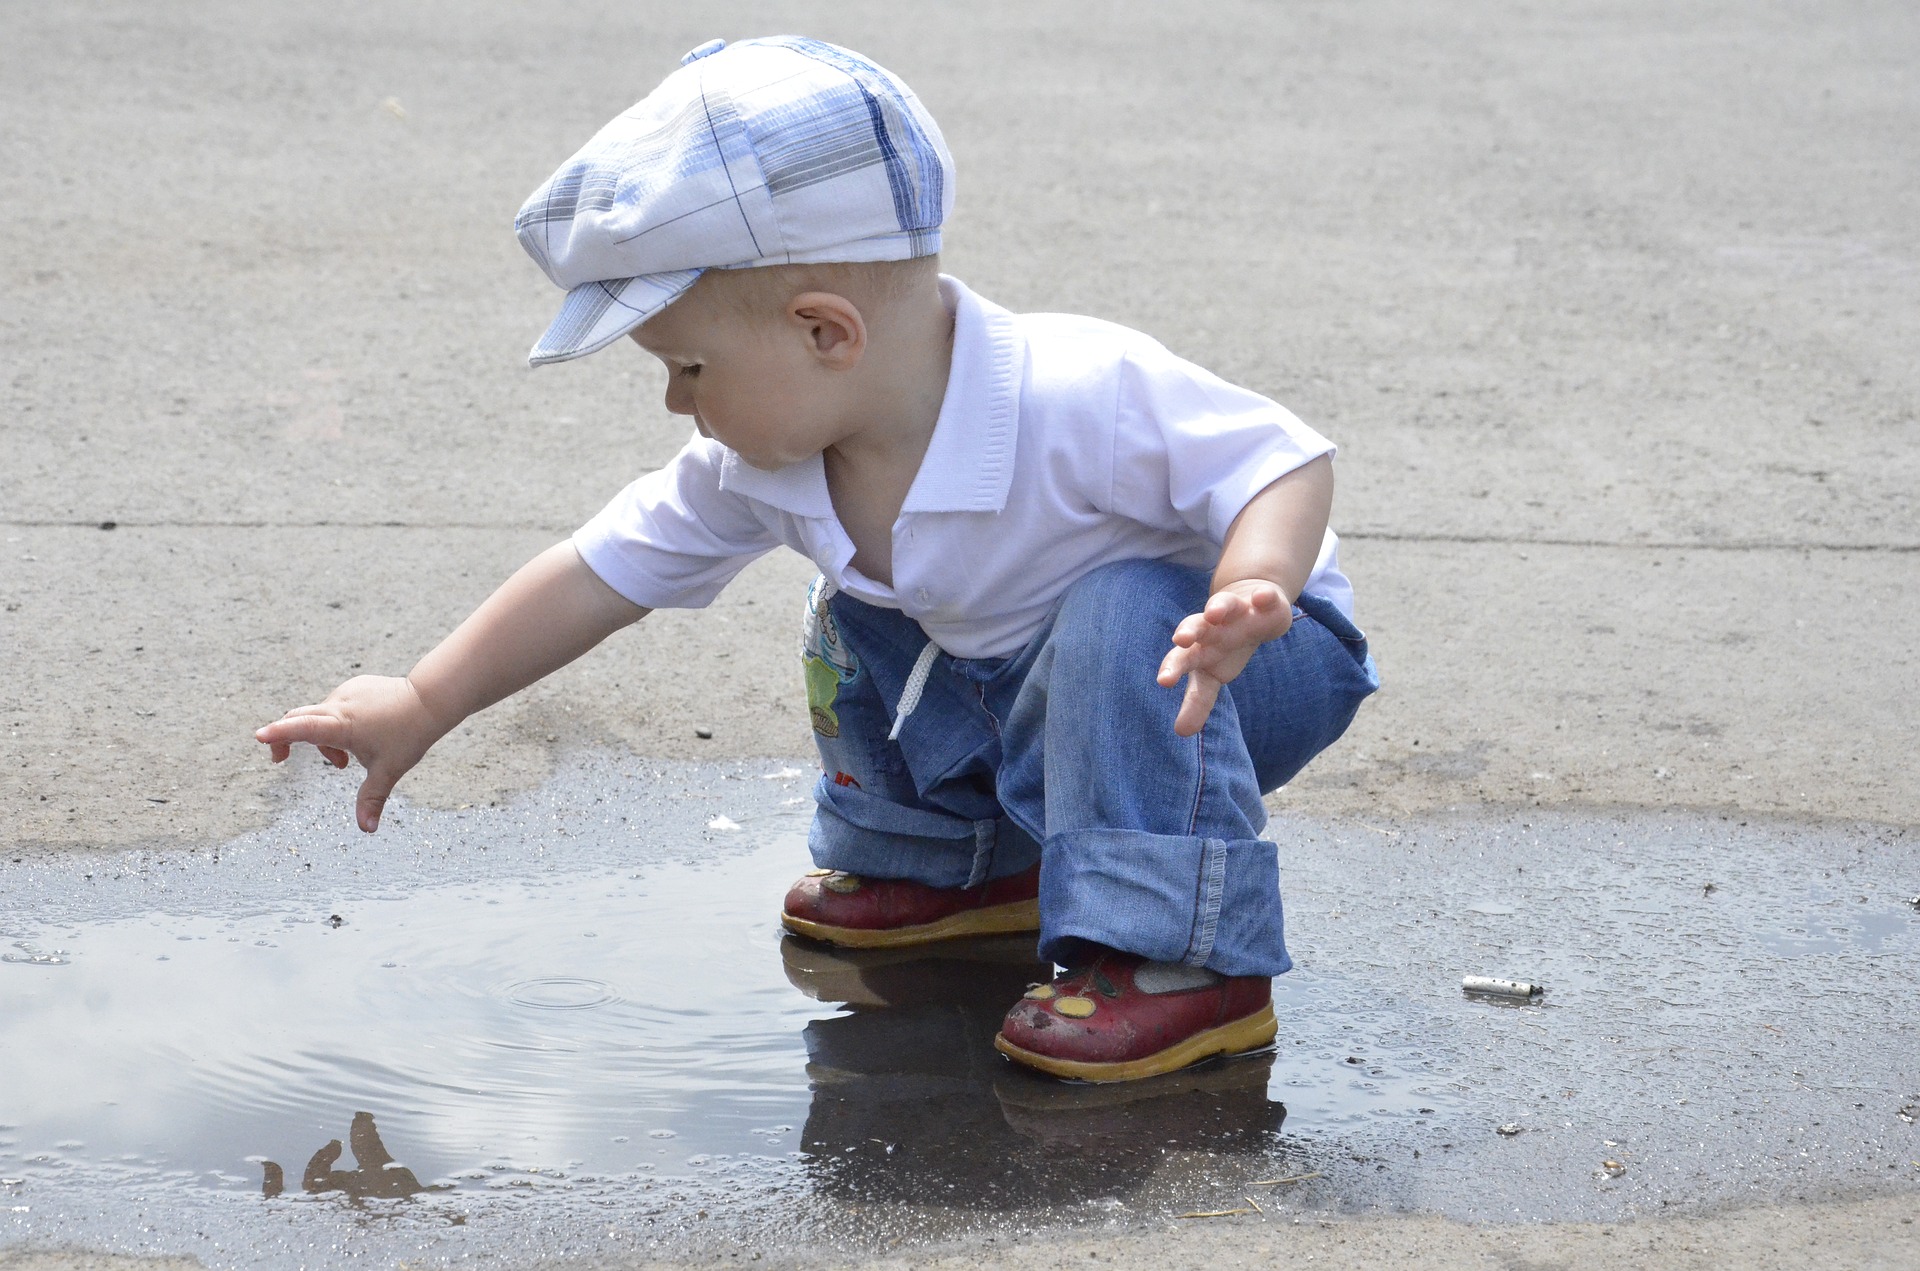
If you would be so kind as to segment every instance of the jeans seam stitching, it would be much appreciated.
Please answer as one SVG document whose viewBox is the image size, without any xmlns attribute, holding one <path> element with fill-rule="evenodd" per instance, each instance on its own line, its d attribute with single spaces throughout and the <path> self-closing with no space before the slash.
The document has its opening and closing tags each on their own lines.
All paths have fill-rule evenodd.
<svg viewBox="0 0 1920 1271">
<path fill-rule="evenodd" d="M 1205 844 L 1203 840 L 1200 867 L 1196 872 L 1193 891 L 1193 915 L 1189 929 L 1189 941 L 1180 958 L 1183 963 L 1191 964 L 1200 939 L 1205 910 L 1204 889 L 1206 874 Z"/>
<path fill-rule="evenodd" d="M 994 738 L 999 738 L 1003 736 L 1001 723 L 987 703 L 986 684 L 975 681 L 974 687 L 977 695 L 979 710 L 988 722 Z"/>
<path fill-rule="evenodd" d="M 1207 770 L 1205 743 L 1205 726 L 1195 736 L 1194 741 L 1196 757 L 1196 782 L 1188 822 L 1184 833 L 1190 836 L 1195 834 L 1205 790 Z"/>
<path fill-rule="evenodd" d="M 1210 946 L 1211 940 L 1203 931 L 1206 910 L 1205 891 L 1207 877 L 1205 841 L 1203 839 L 1201 867 L 1195 880 L 1194 918 L 1190 928 L 1189 942 L 1181 960 L 1186 963 L 1197 965 L 1196 952 L 1202 944 Z M 1185 833 L 1191 838 L 1197 826 L 1200 806 L 1205 786 L 1206 759 L 1204 741 L 1205 725 L 1194 737 L 1196 780 Z"/>
<path fill-rule="evenodd" d="M 1217 937 L 1218 925 L 1224 894 L 1224 878 L 1226 862 L 1226 845 L 1223 840 L 1203 839 L 1200 881 L 1205 889 L 1196 923 L 1195 935 L 1183 960 L 1190 965 L 1203 966 L 1212 952 Z"/>
<path fill-rule="evenodd" d="M 975 822 L 975 848 L 965 888 L 971 889 L 981 885 L 985 882 L 990 871 L 997 839 L 997 822 L 989 821 Z"/>
</svg>

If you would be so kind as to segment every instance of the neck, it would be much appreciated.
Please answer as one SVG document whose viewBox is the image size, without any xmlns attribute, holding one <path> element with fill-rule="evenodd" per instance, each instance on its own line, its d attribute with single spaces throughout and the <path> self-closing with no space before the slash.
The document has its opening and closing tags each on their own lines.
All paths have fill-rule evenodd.
<svg viewBox="0 0 1920 1271">
<path fill-rule="evenodd" d="M 950 371 L 955 317 L 947 309 L 935 281 L 896 300 L 869 325 L 869 347 L 860 367 L 859 406 L 848 435 L 830 449 L 843 464 L 861 468 L 869 464 L 896 464 L 908 458 L 916 468 L 937 425 Z"/>
</svg>

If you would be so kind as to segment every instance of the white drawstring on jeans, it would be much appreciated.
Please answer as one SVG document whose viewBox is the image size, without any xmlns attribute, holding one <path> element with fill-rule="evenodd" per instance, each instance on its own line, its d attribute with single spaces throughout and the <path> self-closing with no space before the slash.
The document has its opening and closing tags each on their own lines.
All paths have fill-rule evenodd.
<svg viewBox="0 0 1920 1271">
<path fill-rule="evenodd" d="M 933 641 L 929 641 L 920 653 L 910 672 L 902 693 L 888 740 L 893 741 L 898 739 L 904 722 L 917 706 L 934 662 L 941 650 Z"/>
<path fill-rule="evenodd" d="M 917 707 L 934 662 L 941 650 L 934 642 L 928 640 L 911 669 L 900 698 L 888 740 L 897 742 L 904 721 Z M 803 624 L 803 653 L 810 656 L 826 644 L 827 605 L 840 588 L 822 573 L 810 593 Z"/>
</svg>

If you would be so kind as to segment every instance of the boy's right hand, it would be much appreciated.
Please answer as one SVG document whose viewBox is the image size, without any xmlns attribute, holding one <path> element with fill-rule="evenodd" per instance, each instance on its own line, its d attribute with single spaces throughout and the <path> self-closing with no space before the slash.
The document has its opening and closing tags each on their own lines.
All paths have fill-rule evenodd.
<svg viewBox="0 0 1920 1271">
<path fill-rule="evenodd" d="M 357 797 L 357 821 L 363 832 L 375 832 L 391 790 L 437 740 L 464 719 L 572 661 L 613 632 L 644 617 L 648 610 L 623 598 L 590 570 L 569 540 L 563 540 L 524 565 L 404 677 L 360 676 L 343 683 L 320 704 L 298 707 L 256 732 L 257 740 L 270 746 L 273 762 L 284 761 L 295 743 L 312 743 L 338 768 L 357 758 L 368 772 Z"/>
<path fill-rule="evenodd" d="M 297 743 L 313 744 L 334 766 L 344 768 L 350 756 L 360 762 L 367 772 L 355 803 L 358 828 L 370 834 L 378 828 L 384 806 L 397 781 L 416 764 L 426 752 L 448 729 L 434 719 L 406 677 L 358 676 L 340 685 L 321 703 L 293 708 L 284 717 L 257 730 L 255 739 L 269 746 L 272 762 L 283 762 Z"/>
</svg>

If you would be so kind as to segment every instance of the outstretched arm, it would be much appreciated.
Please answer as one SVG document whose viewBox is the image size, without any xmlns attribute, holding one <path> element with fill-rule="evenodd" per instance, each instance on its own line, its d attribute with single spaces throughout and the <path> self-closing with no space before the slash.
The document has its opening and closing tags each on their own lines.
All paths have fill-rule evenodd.
<svg viewBox="0 0 1920 1271">
<path fill-rule="evenodd" d="M 256 732 L 256 739 L 269 745 L 273 763 L 286 760 L 294 743 L 312 743 L 338 768 L 357 757 L 367 772 L 355 808 L 360 829 L 370 833 L 377 829 L 384 805 L 395 784 L 442 737 L 465 718 L 523 688 L 580 656 L 607 636 L 650 612 L 618 595 L 587 567 L 569 541 L 542 552 L 508 579 L 452 633 L 420 661 L 406 677 L 357 676 L 340 685 L 321 703 L 298 707 Z"/>
<path fill-rule="evenodd" d="M 1237 677 L 1260 644 L 1284 635 L 1291 626 L 1291 610 L 1316 563 L 1329 519 L 1333 487 L 1332 458 L 1323 455 L 1270 483 L 1243 508 L 1228 530 L 1205 608 L 1179 622 L 1171 638 L 1175 647 L 1164 658 L 1157 676 L 1159 684 L 1170 688 L 1186 677 L 1187 687 L 1174 727 L 1177 734 L 1188 737 L 1201 731 L 1222 686 Z"/>
</svg>

